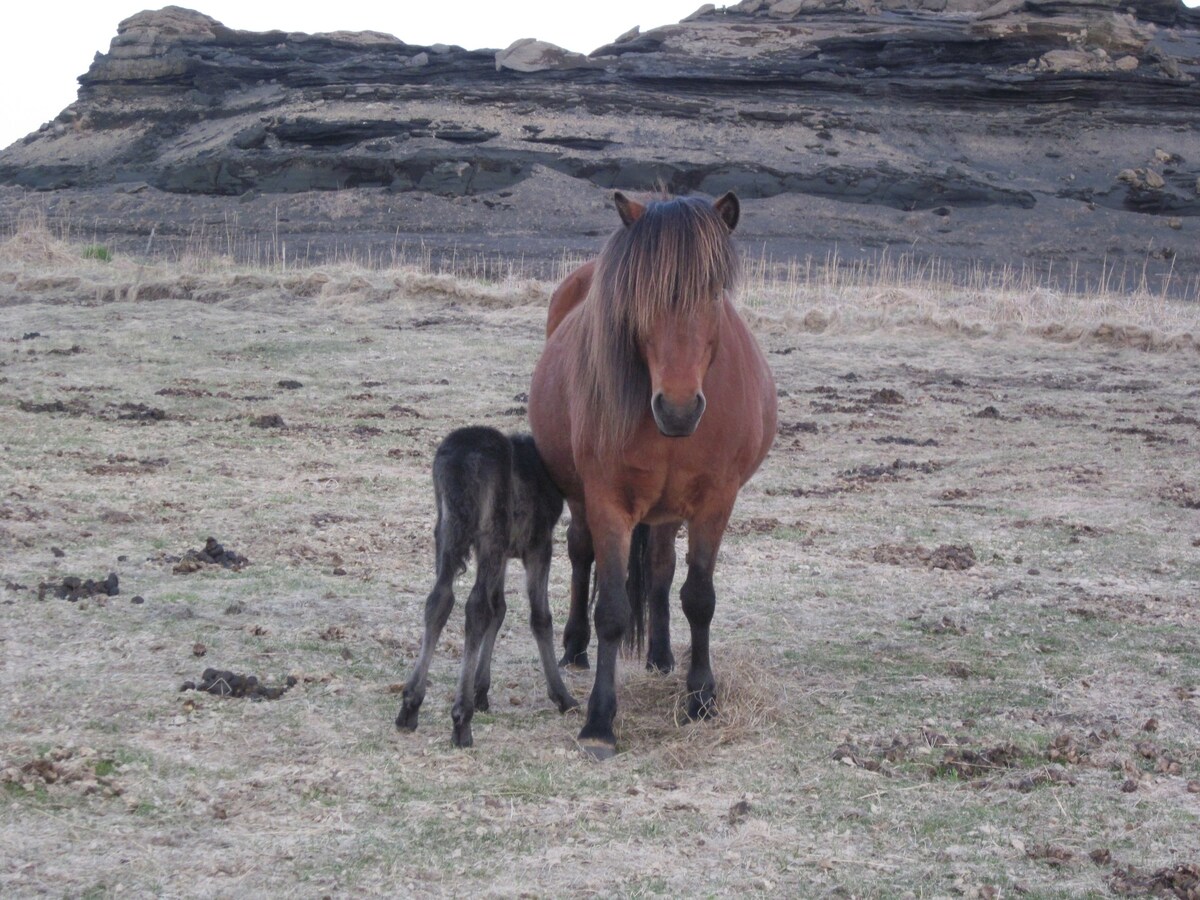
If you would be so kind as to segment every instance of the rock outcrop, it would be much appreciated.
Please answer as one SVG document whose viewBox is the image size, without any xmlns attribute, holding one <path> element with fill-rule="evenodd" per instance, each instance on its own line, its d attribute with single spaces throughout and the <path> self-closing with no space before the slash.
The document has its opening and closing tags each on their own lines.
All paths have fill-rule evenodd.
<svg viewBox="0 0 1200 900">
<path fill-rule="evenodd" d="M 1171 0 L 748 0 L 724 9 L 706 5 L 679 24 L 629 32 L 585 57 L 530 38 L 498 51 L 415 45 L 378 33 L 293 34 L 237 32 L 204 15 L 174 6 L 122 21 L 111 46 L 80 79 L 79 99 L 53 121 L 0 154 L 0 193 L 15 208 L 33 192 L 52 191 L 51 214 L 83 216 L 115 240 L 177 242 L 197 221 L 239 216 L 249 234 L 268 219 L 318 257 L 350 242 L 378 246 L 401 239 L 546 259 L 590 249 L 613 222 L 604 204 L 608 189 L 737 192 L 748 202 L 744 222 L 752 250 L 775 256 L 836 253 L 845 258 L 904 251 L 948 260 L 1092 271 L 1117 265 L 1196 271 L 1200 201 L 1200 13 Z"/>
</svg>

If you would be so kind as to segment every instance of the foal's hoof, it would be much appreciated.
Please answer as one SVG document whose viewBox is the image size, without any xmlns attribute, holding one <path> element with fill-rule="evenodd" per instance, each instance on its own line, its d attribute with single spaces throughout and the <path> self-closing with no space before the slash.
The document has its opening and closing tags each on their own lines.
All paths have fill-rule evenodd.
<svg viewBox="0 0 1200 900">
<path fill-rule="evenodd" d="M 402 730 L 410 731 L 414 731 L 418 728 L 419 706 L 410 706 L 406 701 L 401 707 L 395 721 L 397 727 Z"/>
<path fill-rule="evenodd" d="M 587 650 L 576 653 L 567 651 L 559 662 L 559 667 L 564 668 L 578 670 L 588 670 L 590 667 Z"/>
<path fill-rule="evenodd" d="M 611 742 L 603 739 L 593 738 L 579 738 L 578 743 L 580 748 L 587 757 L 597 761 L 603 761 L 613 758 L 616 754 L 616 748 L 615 741 Z"/>
<path fill-rule="evenodd" d="M 461 724 L 455 724 L 453 728 L 452 739 L 453 745 L 458 748 L 469 748 L 473 746 L 473 738 L 470 723 L 465 723 Z"/>
<path fill-rule="evenodd" d="M 490 708 L 490 702 L 487 693 L 476 693 L 474 701 L 474 707 L 475 711 L 488 711 Z"/>
<path fill-rule="evenodd" d="M 571 694 L 565 694 L 560 696 L 552 696 L 551 699 L 555 702 L 560 713 L 566 713 L 571 710 L 579 708 L 580 704 Z"/>
<path fill-rule="evenodd" d="M 687 715 L 690 721 L 696 721 L 712 719 L 717 716 L 717 709 L 715 695 L 712 691 L 704 690 L 689 694 L 688 699 Z"/>
</svg>

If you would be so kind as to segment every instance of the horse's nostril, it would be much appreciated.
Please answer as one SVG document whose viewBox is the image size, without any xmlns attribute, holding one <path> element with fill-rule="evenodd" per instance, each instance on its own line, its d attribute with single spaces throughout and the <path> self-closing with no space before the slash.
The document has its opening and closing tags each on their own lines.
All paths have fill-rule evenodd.
<svg viewBox="0 0 1200 900">
<path fill-rule="evenodd" d="M 653 395 L 651 405 L 653 415 L 661 432 L 669 436 L 686 436 L 694 432 L 704 411 L 706 403 L 703 393 L 697 393 L 690 402 L 677 405 L 668 400 L 661 391 Z"/>
</svg>

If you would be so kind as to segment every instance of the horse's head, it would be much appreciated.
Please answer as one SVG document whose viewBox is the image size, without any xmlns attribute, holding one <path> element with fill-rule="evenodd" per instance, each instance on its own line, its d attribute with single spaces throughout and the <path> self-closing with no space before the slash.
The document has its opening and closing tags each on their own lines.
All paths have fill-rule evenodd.
<svg viewBox="0 0 1200 900">
<path fill-rule="evenodd" d="M 737 258 L 729 238 L 738 221 L 740 209 L 736 196 L 729 192 L 713 203 L 687 198 L 644 205 L 617 193 L 614 199 L 631 243 L 641 248 L 639 263 L 625 287 L 637 296 L 630 303 L 632 335 L 650 378 L 650 411 L 661 434 L 671 437 L 688 437 L 696 431 L 706 406 L 703 383 L 718 346 L 725 294 L 733 289 L 737 271 Z"/>
</svg>

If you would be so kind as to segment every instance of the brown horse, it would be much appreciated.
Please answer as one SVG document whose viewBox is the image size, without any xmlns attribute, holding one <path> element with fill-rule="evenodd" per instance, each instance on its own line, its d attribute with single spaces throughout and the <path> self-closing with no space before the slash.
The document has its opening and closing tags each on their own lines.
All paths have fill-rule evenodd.
<svg viewBox="0 0 1200 900">
<path fill-rule="evenodd" d="M 739 201 L 730 193 L 712 203 L 692 197 L 638 204 L 617 192 L 615 201 L 623 226 L 614 233 L 599 258 L 571 274 L 552 298 L 546 346 L 533 375 L 528 409 L 534 438 L 551 476 L 565 496 L 572 514 L 567 543 L 573 567 L 571 611 L 564 637 L 565 663 L 587 666 L 587 597 L 592 559 L 596 563 L 598 594 L 594 614 L 598 643 L 596 676 L 579 742 L 593 756 L 604 759 L 615 754 L 615 666 L 621 641 L 641 644 L 646 606 L 650 609 L 648 666 L 666 671 L 672 667 L 667 600 L 675 566 L 674 540 L 683 522 L 688 524 L 688 573 L 680 595 L 691 630 L 691 660 L 687 677 L 689 718 L 700 719 L 715 714 L 715 683 L 709 657 L 709 628 L 715 605 L 713 575 L 718 549 L 739 490 L 763 461 L 776 435 L 776 392 L 766 360 L 732 303 L 739 263 L 730 235 L 739 220 Z M 626 589 L 633 531 L 640 523 L 649 527 L 646 551 L 648 595 Z"/>
</svg>

